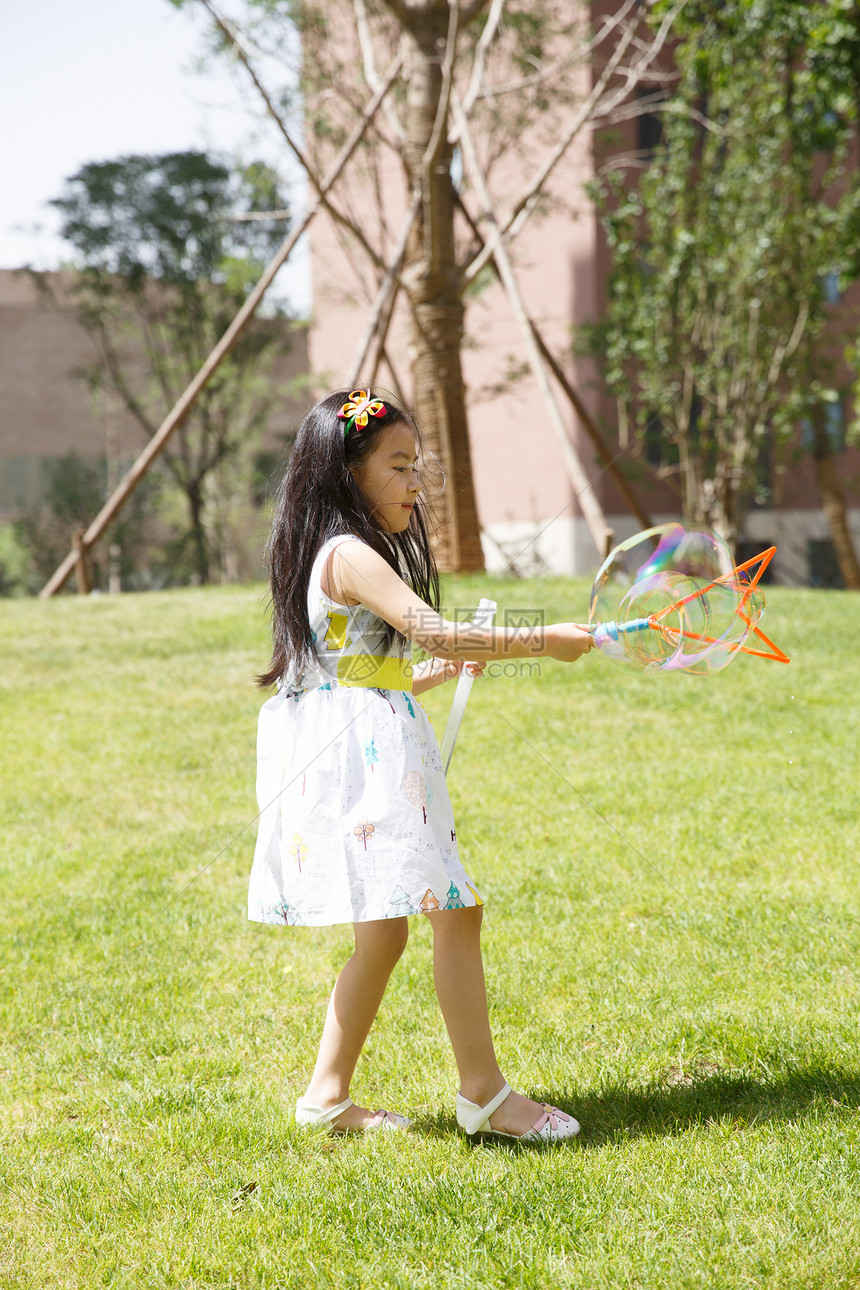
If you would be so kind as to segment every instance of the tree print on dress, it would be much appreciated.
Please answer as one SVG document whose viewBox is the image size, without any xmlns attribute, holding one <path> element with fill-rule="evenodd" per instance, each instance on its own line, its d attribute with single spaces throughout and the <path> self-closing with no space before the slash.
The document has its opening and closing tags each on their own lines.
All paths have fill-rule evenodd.
<svg viewBox="0 0 860 1290">
<path fill-rule="evenodd" d="M 368 821 L 367 817 L 361 817 L 353 830 L 354 835 L 361 838 L 363 842 L 365 852 L 367 849 L 367 842 L 371 837 L 375 831 L 374 825 Z"/>
<path fill-rule="evenodd" d="M 427 802 L 426 784 L 423 777 L 418 771 L 410 771 L 405 775 L 403 787 L 406 799 L 413 807 L 422 811 L 423 819 L 426 824 L 427 818 L 426 810 Z"/>
<path fill-rule="evenodd" d="M 435 911 L 440 908 L 440 903 L 430 888 L 428 888 L 423 897 L 420 906 L 420 910 L 425 913 Z"/>
<path fill-rule="evenodd" d="M 374 743 L 373 738 L 365 742 L 363 746 L 363 750 L 365 762 L 372 772 L 374 766 L 379 760 L 379 755 Z"/>
<path fill-rule="evenodd" d="M 423 752 L 421 758 L 422 772 L 425 778 L 426 806 L 428 810 L 432 805 L 435 795 L 435 791 L 431 781 L 426 774 L 426 768 L 427 762 Z M 433 769 L 431 760 L 431 771 Z"/>
<path fill-rule="evenodd" d="M 445 909 L 466 908 L 460 895 L 460 891 L 452 880 L 448 890 L 446 903 L 443 908 Z"/>
<path fill-rule="evenodd" d="M 306 859 L 308 852 L 308 848 L 299 833 L 294 833 L 291 845 L 289 849 L 291 858 L 297 863 L 299 873 L 302 873 L 302 861 Z"/>
<path fill-rule="evenodd" d="M 284 900 L 270 911 L 273 920 L 292 926 L 300 925 L 300 914 L 295 908 Z"/>
<path fill-rule="evenodd" d="M 405 691 L 403 691 L 403 698 L 410 716 L 414 719 L 417 717 L 409 694 Z"/>
<path fill-rule="evenodd" d="M 388 917 L 395 917 L 408 916 L 417 913 L 418 909 L 413 905 L 409 897 L 402 887 L 398 885 L 393 892 L 389 902 L 389 910 Z"/>
</svg>

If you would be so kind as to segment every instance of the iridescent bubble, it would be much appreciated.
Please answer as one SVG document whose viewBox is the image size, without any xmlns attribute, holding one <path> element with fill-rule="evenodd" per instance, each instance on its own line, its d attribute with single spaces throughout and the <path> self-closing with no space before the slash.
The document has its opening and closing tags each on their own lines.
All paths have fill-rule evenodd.
<svg viewBox="0 0 860 1290">
<path fill-rule="evenodd" d="M 747 571 L 737 570 L 728 547 L 714 531 L 671 523 L 644 531 L 622 543 L 610 553 L 594 580 L 589 616 L 597 645 L 608 657 L 638 669 L 680 670 L 707 675 L 721 670 L 729 664 L 755 628 L 765 608 L 765 597 L 758 587 L 753 587 Z"/>
</svg>

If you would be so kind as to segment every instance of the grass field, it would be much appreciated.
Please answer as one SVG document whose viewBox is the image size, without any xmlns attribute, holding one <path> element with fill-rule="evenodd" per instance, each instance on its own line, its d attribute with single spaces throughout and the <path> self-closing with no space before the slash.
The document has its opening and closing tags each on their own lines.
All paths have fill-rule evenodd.
<svg viewBox="0 0 860 1290">
<path fill-rule="evenodd" d="M 858 773 L 860 601 L 844 593 L 772 590 L 765 628 L 793 658 L 790 667 L 743 658 L 716 679 L 629 675 L 596 655 L 572 667 L 544 662 L 541 677 L 488 680 L 476 685 L 450 776 L 462 855 L 487 899 L 486 950 L 492 1014 L 504 1070 L 519 1088 L 573 1110 L 584 1126 L 578 1147 L 541 1151 L 467 1143 L 453 1125 L 455 1073 L 431 989 L 429 929 L 418 919 L 359 1068 L 354 1095 L 416 1116 L 417 1133 L 341 1141 L 295 1129 L 290 1111 L 308 1076 L 331 982 L 350 946 L 349 929 L 275 929 L 246 922 L 244 901 L 254 835 L 255 674 L 268 659 L 264 593 L 251 588 L 2 604 L 0 608 L 0 823 L 2 827 L 2 1085 L 3 1287 L 540 1287 L 860 1287 L 860 1051 L 858 1047 Z M 487 590 L 509 609 L 548 609 L 554 618 L 585 615 L 585 583 L 463 580 L 448 585 L 449 603 L 470 606 Z M 452 687 L 427 696 L 440 730 Z"/>
</svg>

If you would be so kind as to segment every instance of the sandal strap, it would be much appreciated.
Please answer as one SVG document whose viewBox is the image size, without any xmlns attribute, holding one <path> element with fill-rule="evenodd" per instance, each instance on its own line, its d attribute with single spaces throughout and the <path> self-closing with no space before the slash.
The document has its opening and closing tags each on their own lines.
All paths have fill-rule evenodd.
<svg viewBox="0 0 860 1290">
<path fill-rule="evenodd" d="M 326 1109 L 322 1108 L 302 1098 L 298 1099 L 296 1105 L 296 1118 L 300 1123 L 322 1125 L 329 1124 L 355 1103 L 348 1097 L 332 1108 Z"/>
<path fill-rule="evenodd" d="M 484 1107 L 479 1107 L 463 1098 L 459 1099 L 461 1107 L 468 1110 L 468 1115 L 464 1118 L 465 1122 L 461 1121 L 461 1126 L 468 1135 L 472 1135 L 485 1127 L 489 1127 L 489 1119 L 511 1092 L 511 1086 L 506 1081 L 501 1089 Z"/>
<path fill-rule="evenodd" d="M 409 1118 L 400 1114 L 386 1110 L 376 1113 L 381 1114 L 381 1118 L 377 1124 L 368 1126 L 368 1131 L 391 1130 L 403 1130 L 407 1129 L 411 1126 L 411 1122 Z"/>
</svg>

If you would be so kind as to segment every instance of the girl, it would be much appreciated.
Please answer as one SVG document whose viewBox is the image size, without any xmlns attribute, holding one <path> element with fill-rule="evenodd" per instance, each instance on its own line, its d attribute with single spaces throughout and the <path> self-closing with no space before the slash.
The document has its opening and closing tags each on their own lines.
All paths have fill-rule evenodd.
<svg viewBox="0 0 860 1290">
<path fill-rule="evenodd" d="M 259 715 L 257 791 L 261 814 L 249 895 L 250 919 L 298 926 L 352 922 L 356 946 L 333 988 L 312 1080 L 295 1110 L 299 1124 L 325 1124 L 335 1131 L 407 1128 L 405 1116 L 356 1106 L 348 1096 L 352 1075 L 394 966 L 406 946 L 409 916 L 423 912 L 434 928 L 434 985 L 458 1066 L 457 1123 L 469 1134 L 488 1132 L 520 1140 L 559 1140 L 578 1134 L 579 1125 L 570 1115 L 511 1091 L 497 1064 L 489 1024 L 480 943 L 482 900 L 459 859 L 451 808 L 436 738 L 416 695 L 457 675 L 468 658 L 479 672 L 487 660 L 543 655 L 573 662 L 592 647 L 592 637 L 580 625 L 478 629 L 441 618 L 439 585 L 421 506 L 420 435 L 412 416 L 389 399 L 360 390 L 334 392 L 311 410 L 301 426 L 279 494 L 270 546 L 274 650 L 271 668 L 259 681 L 280 687 Z M 412 669 L 413 643 L 432 657 Z"/>
</svg>

